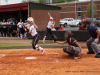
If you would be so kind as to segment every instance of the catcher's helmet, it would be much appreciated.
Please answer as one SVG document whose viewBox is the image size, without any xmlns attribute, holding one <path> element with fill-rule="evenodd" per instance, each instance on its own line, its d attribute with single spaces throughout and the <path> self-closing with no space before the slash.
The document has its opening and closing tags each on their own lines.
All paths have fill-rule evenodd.
<svg viewBox="0 0 100 75">
<path fill-rule="evenodd" d="M 27 18 L 27 21 L 30 21 L 32 24 L 34 21 L 35 20 L 31 17 Z"/>
<path fill-rule="evenodd" d="M 73 33 L 70 32 L 72 31 L 67 31 L 66 30 L 65 35 L 66 38 L 70 38 L 73 37 Z M 66 36 L 67 36 L 68 37 L 66 37 Z"/>
</svg>

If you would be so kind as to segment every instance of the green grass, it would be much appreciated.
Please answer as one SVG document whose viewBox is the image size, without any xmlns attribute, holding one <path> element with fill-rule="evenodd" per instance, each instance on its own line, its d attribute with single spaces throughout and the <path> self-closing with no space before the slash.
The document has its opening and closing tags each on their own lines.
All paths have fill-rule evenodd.
<svg viewBox="0 0 100 75">
<path fill-rule="evenodd" d="M 0 47 L 10 47 L 23 46 L 32 46 L 32 44 L 19 43 L 0 43 Z M 37 44 L 40 46 L 55 46 L 57 45 L 49 44 Z"/>
</svg>

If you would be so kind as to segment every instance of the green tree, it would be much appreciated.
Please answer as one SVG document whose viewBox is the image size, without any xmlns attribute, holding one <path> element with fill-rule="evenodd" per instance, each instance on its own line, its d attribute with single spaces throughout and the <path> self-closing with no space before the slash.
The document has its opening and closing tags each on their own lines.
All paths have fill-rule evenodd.
<svg viewBox="0 0 100 75">
<path fill-rule="evenodd" d="M 52 0 L 53 3 L 62 3 L 69 2 L 80 1 L 78 0 Z"/>
<path fill-rule="evenodd" d="M 89 17 L 91 16 L 91 4 L 89 3 L 86 9 L 86 16 Z M 93 3 L 93 14 L 96 15 L 97 14 L 97 10 L 96 12 L 97 8 L 97 7 L 95 3 Z"/>
</svg>

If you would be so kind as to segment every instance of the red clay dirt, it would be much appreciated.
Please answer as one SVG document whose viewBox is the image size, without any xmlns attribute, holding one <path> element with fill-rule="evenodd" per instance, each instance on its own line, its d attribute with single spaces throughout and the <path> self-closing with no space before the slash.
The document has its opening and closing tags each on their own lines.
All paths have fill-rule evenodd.
<svg viewBox="0 0 100 75">
<path fill-rule="evenodd" d="M 46 54 L 42 55 L 41 52 L 36 51 L 32 49 L 18 49 L 4 50 L 0 50 L 0 75 L 100 75 L 100 62 L 99 58 L 94 58 L 95 54 L 88 55 L 85 53 L 89 50 L 85 49 L 82 49 L 84 53 L 84 55 L 80 55 L 81 58 L 76 60 L 72 59 L 74 58 L 67 55 L 67 54 L 63 52 L 62 48 L 54 48 L 56 49 L 52 48 L 46 48 Z M 25 59 L 27 57 L 35 57 L 38 59 L 29 59 L 31 60 Z M 67 71 L 72 71 L 70 72 Z M 83 72 L 80 72 L 81 71 Z"/>
</svg>

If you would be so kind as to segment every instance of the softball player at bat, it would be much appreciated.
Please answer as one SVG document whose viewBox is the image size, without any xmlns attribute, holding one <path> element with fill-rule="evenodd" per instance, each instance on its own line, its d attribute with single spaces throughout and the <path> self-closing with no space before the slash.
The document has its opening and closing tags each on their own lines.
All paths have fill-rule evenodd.
<svg viewBox="0 0 100 75">
<path fill-rule="evenodd" d="M 52 17 L 50 17 L 50 21 L 48 23 L 47 30 L 46 28 L 46 33 L 43 39 L 43 43 L 45 43 L 45 40 L 48 34 L 51 33 L 49 34 L 53 37 L 52 31 L 51 30 L 53 26 L 54 28 L 55 23 L 56 22 L 54 22 Z M 53 38 L 52 37 L 52 39 L 53 39 Z"/>
<path fill-rule="evenodd" d="M 28 34 L 29 33 L 32 35 L 33 39 L 32 46 L 34 50 L 37 50 L 42 52 L 43 55 L 45 52 L 45 50 L 41 47 L 37 45 L 37 44 L 39 40 L 39 35 L 36 30 L 36 28 L 39 28 L 35 25 L 34 20 L 32 17 L 29 17 L 27 20 L 29 25 L 31 26 L 28 28 L 29 30 Z"/>
<path fill-rule="evenodd" d="M 65 38 L 66 38 L 65 42 L 60 42 L 56 41 L 56 43 L 61 44 L 69 43 L 68 44 L 69 46 L 68 47 L 64 47 L 63 50 L 64 52 L 69 54 L 70 56 L 74 56 L 74 59 L 79 59 L 80 58 L 78 54 L 80 53 L 83 54 L 80 44 L 78 43 L 76 39 L 73 38 L 73 33 L 72 35 L 71 31 L 67 31 L 66 33 L 65 31 Z"/>
</svg>

